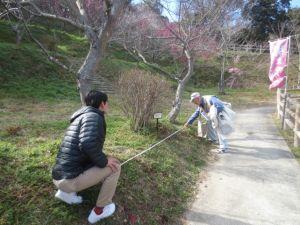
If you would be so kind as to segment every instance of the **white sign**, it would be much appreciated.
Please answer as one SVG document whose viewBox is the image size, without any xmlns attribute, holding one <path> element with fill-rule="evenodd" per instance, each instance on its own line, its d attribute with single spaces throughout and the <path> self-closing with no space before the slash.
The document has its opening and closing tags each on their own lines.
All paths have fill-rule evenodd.
<svg viewBox="0 0 300 225">
<path fill-rule="evenodd" d="M 162 118 L 162 113 L 155 113 L 154 115 L 154 119 L 158 119 Z"/>
</svg>

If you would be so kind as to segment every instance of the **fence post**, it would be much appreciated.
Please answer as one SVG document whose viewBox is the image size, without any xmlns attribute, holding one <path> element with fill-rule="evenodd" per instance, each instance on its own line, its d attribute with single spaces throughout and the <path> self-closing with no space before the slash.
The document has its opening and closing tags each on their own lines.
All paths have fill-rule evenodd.
<svg viewBox="0 0 300 225">
<path fill-rule="evenodd" d="M 294 147 L 299 147 L 300 145 L 300 139 L 297 134 L 297 131 L 300 131 L 300 101 L 298 100 L 297 99 L 296 107 L 295 120 L 294 135 Z"/>
<path fill-rule="evenodd" d="M 262 45 L 260 43 L 260 48 L 259 53 L 262 54 Z"/>
<path fill-rule="evenodd" d="M 287 110 L 291 109 L 290 108 L 290 94 L 287 93 L 286 96 L 285 100 L 286 102 L 286 106 L 284 110 L 284 112 L 283 119 L 284 117 L 283 125 L 283 129 L 285 130 L 289 128 L 286 122 L 289 118 L 290 120 L 290 117 L 288 113 L 287 114 Z"/>
<path fill-rule="evenodd" d="M 280 110 L 278 111 L 282 113 L 279 113 L 279 115 L 280 120 L 283 116 L 283 108 L 285 107 L 281 106 L 281 103 L 284 103 L 285 96 L 282 97 L 282 96 L 284 93 L 284 89 L 279 89 L 279 99 L 278 97 L 279 101 L 279 107 L 278 105 L 279 109 Z"/>
</svg>

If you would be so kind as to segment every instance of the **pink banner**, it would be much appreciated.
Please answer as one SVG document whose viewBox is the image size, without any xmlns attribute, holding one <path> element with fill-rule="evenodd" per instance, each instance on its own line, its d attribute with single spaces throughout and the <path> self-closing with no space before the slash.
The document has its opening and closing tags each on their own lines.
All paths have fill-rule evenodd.
<svg viewBox="0 0 300 225">
<path fill-rule="evenodd" d="M 287 66 L 288 50 L 289 42 L 289 38 L 284 38 L 286 39 L 281 39 L 276 41 L 270 42 L 270 54 L 271 60 L 269 74 L 269 78 L 271 82 L 270 86 L 269 87 L 270 89 L 275 88 L 280 88 L 284 87 L 285 83 L 286 75 L 284 70 Z"/>
</svg>

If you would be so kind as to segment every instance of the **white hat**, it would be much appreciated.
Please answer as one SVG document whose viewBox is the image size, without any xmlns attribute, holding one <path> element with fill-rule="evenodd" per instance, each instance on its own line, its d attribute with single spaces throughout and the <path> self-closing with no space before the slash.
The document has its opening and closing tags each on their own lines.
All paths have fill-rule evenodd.
<svg viewBox="0 0 300 225">
<path fill-rule="evenodd" d="M 190 102 L 191 102 L 196 98 L 201 96 L 199 92 L 195 92 L 191 94 L 191 97 Z"/>
</svg>

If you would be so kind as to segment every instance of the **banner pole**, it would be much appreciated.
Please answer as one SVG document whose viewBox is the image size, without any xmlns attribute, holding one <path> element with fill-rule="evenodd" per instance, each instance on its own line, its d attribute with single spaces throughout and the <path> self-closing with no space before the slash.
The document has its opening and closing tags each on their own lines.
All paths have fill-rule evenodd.
<svg viewBox="0 0 300 225">
<path fill-rule="evenodd" d="M 288 48 L 287 65 L 287 71 L 285 79 L 286 83 L 285 81 L 285 88 L 284 103 L 283 112 L 282 121 L 281 128 L 283 129 L 284 127 L 285 115 L 287 100 L 287 96 L 288 80 L 288 72 L 289 64 L 290 52 L 291 40 L 291 36 L 289 36 L 288 39 Z"/>
</svg>

